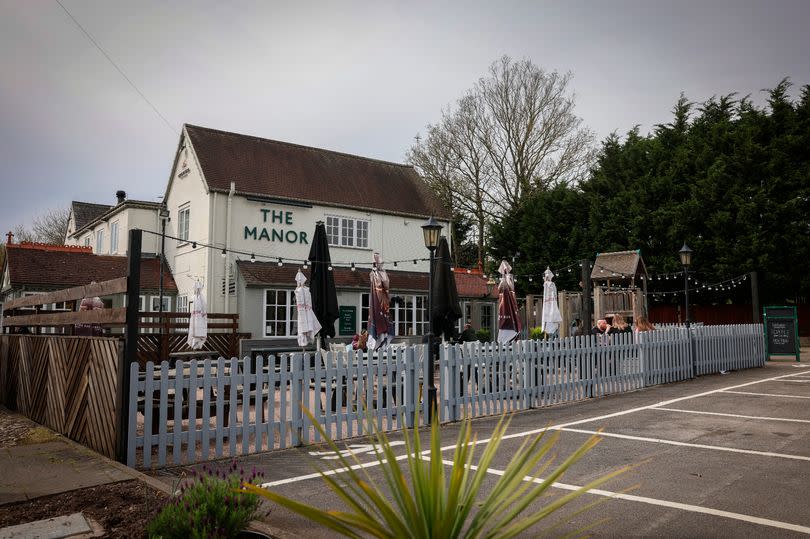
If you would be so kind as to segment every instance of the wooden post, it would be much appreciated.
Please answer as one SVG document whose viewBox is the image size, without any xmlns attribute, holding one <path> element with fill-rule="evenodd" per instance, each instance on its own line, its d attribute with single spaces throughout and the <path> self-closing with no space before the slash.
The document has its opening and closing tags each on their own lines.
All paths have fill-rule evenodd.
<svg viewBox="0 0 810 539">
<path fill-rule="evenodd" d="M 582 318 L 585 325 L 585 330 L 588 331 L 593 325 L 595 321 L 593 319 L 592 294 L 591 267 L 589 260 L 581 260 L 581 274 L 583 295 L 582 298 Z"/>
<path fill-rule="evenodd" d="M 759 323 L 762 321 L 761 318 L 760 303 L 758 289 L 758 275 L 756 271 L 753 271 L 749 274 L 751 282 L 752 309 L 753 313 L 753 323 Z"/>
<path fill-rule="evenodd" d="M 123 353 L 119 354 L 119 361 L 117 377 L 117 407 L 116 438 L 116 455 L 119 462 L 126 463 L 126 457 L 128 441 L 129 411 L 130 363 L 137 362 L 140 280 L 142 240 L 142 230 L 132 229 L 129 234 L 127 289 L 126 295 L 127 299 L 125 337 Z"/>
</svg>

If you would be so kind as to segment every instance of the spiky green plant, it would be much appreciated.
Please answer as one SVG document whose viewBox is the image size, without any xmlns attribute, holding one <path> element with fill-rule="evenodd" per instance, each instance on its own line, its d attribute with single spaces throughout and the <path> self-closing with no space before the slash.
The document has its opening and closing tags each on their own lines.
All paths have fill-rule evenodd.
<svg viewBox="0 0 810 539">
<path fill-rule="evenodd" d="M 396 456 L 385 433 L 378 429 L 371 417 L 367 418 L 367 426 L 391 499 L 386 496 L 353 454 L 351 462 L 307 410 L 313 423 L 330 446 L 345 475 L 345 481 L 339 482 L 334 475 L 321 472 L 324 482 L 348 507 L 350 511 L 326 510 L 311 506 L 259 487 L 245 484 L 245 489 L 269 499 L 309 519 L 348 537 L 371 536 L 385 538 L 407 537 L 420 538 L 508 538 L 517 536 L 583 494 L 625 471 L 627 467 L 614 471 L 527 514 L 526 509 L 550 488 L 559 477 L 601 440 L 594 435 L 544 478 L 539 477 L 550 469 L 555 459 L 551 452 L 560 436 L 560 431 L 543 432 L 531 439 L 525 440 L 491 490 L 484 493 L 481 486 L 498 451 L 510 421 L 505 416 L 501 417 L 478 462 L 473 463 L 477 438 L 471 434 L 470 420 L 462 421 L 452 461 L 445 461 L 442 454 L 438 422 L 434 421 L 431 430 L 430 448 L 423 453 L 418 427 L 411 436 L 406 428 L 402 429 L 407 454 L 400 457 Z M 577 510 L 577 514 L 600 502 L 593 502 Z M 400 466 L 400 460 L 406 460 L 407 467 Z M 406 480 L 405 470 L 411 478 Z"/>
</svg>

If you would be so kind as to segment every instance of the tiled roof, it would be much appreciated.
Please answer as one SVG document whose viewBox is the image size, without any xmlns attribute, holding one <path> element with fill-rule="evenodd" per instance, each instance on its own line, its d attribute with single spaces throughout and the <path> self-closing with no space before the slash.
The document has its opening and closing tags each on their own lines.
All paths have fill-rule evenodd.
<svg viewBox="0 0 810 539">
<path fill-rule="evenodd" d="M 27 246 L 14 244 L 7 247 L 8 268 L 10 273 L 11 287 L 16 288 L 24 286 L 28 288 L 66 288 L 88 284 L 92 281 L 100 282 L 126 276 L 128 266 L 127 257 L 119 256 L 101 256 L 77 250 L 50 249 L 46 246 Z M 141 262 L 141 277 L 140 282 L 142 290 L 159 290 L 159 261 L 155 258 L 144 258 Z M 164 290 L 168 293 L 177 292 L 177 287 L 167 264 L 164 265 L 163 284 Z"/>
<path fill-rule="evenodd" d="M 278 285 L 292 288 L 296 287 L 295 276 L 300 268 L 287 263 L 280 267 L 274 262 L 258 262 L 240 261 L 236 263 L 247 286 L 257 286 Z M 428 275 L 424 273 L 386 270 L 389 277 L 391 291 L 426 291 L 428 286 Z M 334 267 L 333 270 L 336 289 L 356 289 L 366 291 L 370 288 L 369 268 L 362 268 L 352 272 L 350 268 Z M 311 268 L 300 270 L 310 279 Z"/>
<path fill-rule="evenodd" d="M 281 286 L 295 288 L 295 275 L 300 268 L 287 263 L 280 267 L 275 262 L 260 262 L 238 261 L 237 266 L 247 286 Z M 428 277 L 427 273 L 401 271 L 386 269 L 390 283 L 391 292 L 406 291 L 426 292 L 428 287 Z M 497 298 L 497 288 L 488 293 L 486 281 L 481 275 L 461 273 L 456 272 L 455 277 L 459 297 L 468 298 Z M 354 273 L 350 268 L 334 267 L 335 286 L 339 289 L 351 289 L 367 291 L 370 285 L 368 268 L 357 269 Z M 302 270 L 309 280 L 311 269 Z"/>
<path fill-rule="evenodd" d="M 77 231 L 106 212 L 113 207 L 112 205 L 96 204 L 76 201 L 72 201 L 72 208 L 76 229 Z"/>
<path fill-rule="evenodd" d="M 74 235 L 85 227 L 100 219 L 108 218 L 125 208 L 140 208 L 158 211 L 161 207 L 161 202 L 145 201 L 131 199 L 127 199 L 122 202 L 112 206 L 107 206 L 73 201 L 74 214 L 76 214 L 76 205 L 93 206 L 104 209 L 90 218 L 90 219 L 80 224 L 77 218 L 76 222 L 76 228 L 72 235 Z M 85 212 L 87 216 L 94 212 Z"/>
<path fill-rule="evenodd" d="M 210 189 L 217 191 L 229 191 L 231 181 L 235 182 L 236 193 L 325 205 L 381 211 L 389 213 L 428 217 L 432 215 L 447 220 L 451 216 L 411 166 L 381 161 L 337 152 L 211 129 L 187 124 L 186 129 Z"/>
<path fill-rule="evenodd" d="M 480 274 L 475 272 L 471 273 L 461 270 L 456 270 L 455 275 L 456 285 L 459 297 L 470 298 L 478 298 L 483 299 L 485 298 L 498 299 L 498 291 L 497 286 L 487 286 L 487 279 Z"/>
<path fill-rule="evenodd" d="M 595 259 L 591 275 L 591 280 L 621 279 L 623 275 L 628 280 L 637 275 L 646 275 L 646 268 L 642 259 L 639 251 L 619 251 L 621 252 L 603 253 L 599 253 Z"/>
</svg>

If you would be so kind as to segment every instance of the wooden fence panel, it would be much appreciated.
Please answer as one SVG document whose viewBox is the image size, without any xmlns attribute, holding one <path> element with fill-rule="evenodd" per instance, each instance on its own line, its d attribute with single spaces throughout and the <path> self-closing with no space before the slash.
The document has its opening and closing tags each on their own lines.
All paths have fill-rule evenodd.
<svg viewBox="0 0 810 539">
<path fill-rule="evenodd" d="M 0 339 L 0 361 L 5 377 L 0 388 L 2 401 L 9 407 L 50 428 L 111 458 L 115 458 L 115 424 L 116 372 L 118 361 L 118 339 L 87 337 L 2 335 Z"/>
</svg>

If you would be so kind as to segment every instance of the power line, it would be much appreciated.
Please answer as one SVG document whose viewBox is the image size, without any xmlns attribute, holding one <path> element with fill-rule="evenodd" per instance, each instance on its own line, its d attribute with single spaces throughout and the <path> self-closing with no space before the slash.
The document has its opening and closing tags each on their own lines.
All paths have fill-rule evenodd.
<svg viewBox="0 0 810 539">
<path fill-rule="evenodd" d="M 91 42 L 104 56 L 110 63 L 138 94 L 152 109 L 158 115 L 174 134 L 179 135 L 179 133 L 160 112 L 127 76 L 97 42 L 93 37 L 76 19 L 59 0 L 54 0 L 65 12 L 75 24 L 85 35 Z"/>
</svg>

